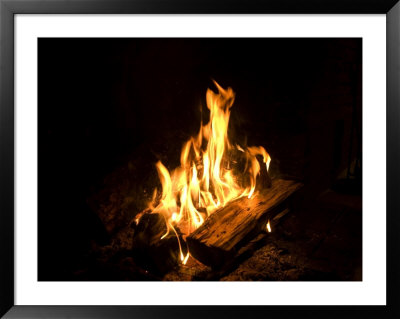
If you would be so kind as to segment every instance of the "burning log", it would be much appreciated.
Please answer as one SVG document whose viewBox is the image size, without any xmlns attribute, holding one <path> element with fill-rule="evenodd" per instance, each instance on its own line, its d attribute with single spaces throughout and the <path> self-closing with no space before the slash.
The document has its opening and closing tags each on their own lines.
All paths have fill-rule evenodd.
<svg viewBox="0 0 400 319">
<path fill-rule="evenodd" d="M 210 111 L 210 119 L 208 123 L 200 126 L 199 133 L 187 141 L 183 146 L 180 159 L 181 165 L 170 172 L 159 160 L 156 165 L 162 188 L 161 194 L 155 189 L 152 203 L 148 206 L 154 213 L 160 213 L 164 216 L 168 230 L 174 230 L 177 226 L 186 236 L 201 225 L 206 217 L 233 200 L 247 196 L 251 198 L 257 187 L 263 189 L 269 186 L 269 181 L 268 171 L 271 160 L 270 156 L 263 146 L 250 146 L 242 147 L 229 141 L 228 133 L 230 110 L 233 104 L 235 94 L 231 88 L 224 89 L 214 81 L 218 94 L 208 89 L 206 95 L 207 106 Z"/>
<path fill-rule="evenodd" d="M 214 268 L 220 268 L 235 258 L 241 248 L 261 232 L 266 230 L 268 221 L 284 210 L 288 198 L 297 190 L 302 187 L 302 184 L 294 181 L 277 179 L 272 181 L 271 188 L 261 192 L 252 198 L 243 197 L 230 203 L 215 212 L 210 216 L 206 220 L 201 226 L 186 238 L 189 246 L 190 254 L 201 262 Z"/>
<path fill-rule="evenodd" d="M 153 200 L 149 205 L 150 213 L 140 218 L 133 246 L 142 255 L 158 264 L 158 256 L 167 251 L 171 251 L 172 260 L 179 260 L 185 265 L 189 255 L 183 252 L 186 245 L 181 245 L 186 238 L 193 256 L 208 265 L 218 266 L 228 258 L 234 255 L 241 244 L 249 241 L 265 227 L 268 220 L 278 213 L 278 206 L 299 187 L 299 183 L 277 180 L 269 191 L 271 182 L 268 172 L 271 158 L 263 146 L 249 146 L 243 147 L 230 141 L 228 137 L 229 117 L 235 94 L 231 88 L 224 89 L 215 82 L 218 93 L 207 89 L 206 98 L 207 106 L 210 111 L 210 119 L 208 123 L 200 126 L 199 133 L 187 141 L 183 146 L 180 159 L 181 165 L 170 172 L 159 160 L 156 165 L 162 189 L 161 193 L 155 189 Z M 262 196 L 255 196 L 254 192 L 260 192 Z M 170 243 L 175 245 L 174 250 Z M 180 259 L 177 255 L 178 250 Z"/>
</svg>

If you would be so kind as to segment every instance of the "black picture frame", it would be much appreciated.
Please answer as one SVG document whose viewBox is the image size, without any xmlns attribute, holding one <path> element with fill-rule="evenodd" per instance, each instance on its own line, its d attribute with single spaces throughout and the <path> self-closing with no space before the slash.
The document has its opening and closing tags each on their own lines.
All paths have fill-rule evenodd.
<svg viewBox="0 0 400 319">
<path fill-rule="evenodd" d="M 399 242 L 400 233 L 397 229 L 400 225 L 398 216 L 400 197 L 396 195 L 399 178 L 400 147 L 397 140 L 400 135 L 400 86 L 399 60 L 400 54 L 400 4 L 395 0 L 330 0 L 326 1 L 304 0 L 229 1 L 141 0 L 126 1 L 114 0 L 93 1 L 89 0 L 54 0 L 50 1 L 26 0 L 0 0 L 0 142 L 0 314 L 8 318 L 154 318 L 164 317 L 179 318 L 189 317 L 194 318 L 212 317 L 219 318 L 238 318 L 254 316 L 263 316 L 271 318 L 309 318 L 313 317 L 336 318 L 400 318 L 399 297 L 399 254 L 396 249 Z M 387 90 L 387 139 L 387 286 L 387 306 L 381 306 L 14 306 L 14 299 L 14 133 L 14 18 L 16 14 L 47 14 L 143 14 L 147 13 L 158 14 L 281 14 L 307 14 L 386 14 Z"/>
</svg>

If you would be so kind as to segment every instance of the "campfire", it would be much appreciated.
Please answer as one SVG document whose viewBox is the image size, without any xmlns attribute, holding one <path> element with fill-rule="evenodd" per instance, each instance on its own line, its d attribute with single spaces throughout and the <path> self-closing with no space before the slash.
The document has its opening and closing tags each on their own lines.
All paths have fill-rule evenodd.
<svg viewBox="0 0 400 319">
<path fill-rule="evenodd" d="M 136 217 L 135 222 L 139 230 L 142 224 L 150 222 L 154 234 L 150 244 L 156 246 L 169 239 L 178 243 L 178 259 L 184 266 L 191 255 L 206 264 L 221 266 L 236 253 L 235 247 L 257 229 L 271 232 L 271 214 L 276 212 L 276 207 L 299 188 L 300 184 L 286 181 L 276 181 L 272 183 L 268 174 L 271 158 L 263 146 L 246 146 L 238 144 L 228 138 L 228 131 L 230 114 L 235 98 L 235 93 L 229 86 L 226 90 L 214 81 L 217 92 L 208 89 L 206 95 L 207 107 L 210 113 L 210 119 L 208 123 L 200 125 L 199 133 L 184 143 L 180 157 L 180 166 L 170 172 L 160 160 L 155 164 L 162 190 L 154 189 L 152 200 L 147 209 Z"/>
<path fill-rule="evenodd" d="M 168 281 L 329 280 L 362 280 L 362 220 L 363 143 L 362 62 L 362 38 L 213 38 L 147 38 L 39 39 L 38 49 L 38 281 Z"/>
</svg>

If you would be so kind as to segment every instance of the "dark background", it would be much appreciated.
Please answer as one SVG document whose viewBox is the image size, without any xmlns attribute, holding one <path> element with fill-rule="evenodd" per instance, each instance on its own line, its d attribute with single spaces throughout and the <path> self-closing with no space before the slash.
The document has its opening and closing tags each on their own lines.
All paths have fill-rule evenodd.
<svg viewBox="0 0 400 319">
<path fill-rule="evenodd" d="M 102 189 L 106 177 L 118 168 L 134 161 L 141 181 L 145 184 L 154 172 L 154 163 L 160 158 L 169 170 L 178 164 L 182 143 L 198 131 L 201 120 L 208 121 L 205 95 L 207 88 L 213 88 L 212 78 L 223 87 L 231 86 L 236 93 L 236 99 L 232 109 L 229 134 L 231 138 L 245 145 L 263 145 L 272 156 L 271 173 L 276 176 L 298 179 L 304 182 L 310 198 L 325 189 L 334 186 L 341 177 L 360 176 L 361 144 L 361 83 L 362 39 L 43 39 L 38 39 L 39 127 L 39 208 L 39 280 L 69 280 L 74 269 L 80 268 L 92 240 L 101 243 L 109 238 L 101 221 L 88 204 L 88 198 Z"/>
</svg>

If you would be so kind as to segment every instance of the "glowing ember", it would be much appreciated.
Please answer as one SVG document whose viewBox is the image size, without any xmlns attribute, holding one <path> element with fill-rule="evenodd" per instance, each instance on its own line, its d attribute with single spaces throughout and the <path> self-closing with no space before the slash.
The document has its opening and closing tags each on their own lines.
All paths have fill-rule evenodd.
<svg viewBox="0 0 400 319">
<path fill-rule="evenodd" d="M 176 235 L 179 243 L 181 263 L 185 264 L 189 257 L 189 252 L 184 257 L 176 227 L 186 236 L 200 226 L 209 215 L 232 200 L 245 196 L 251 199 L 256 187 L 256 179 L 260 172 L 260 163 L 255 156 L 260 155 L 268 171 L 271 159 L 265 149 L 261 146 L 243 147 L 236 145 L 232 145 L 228 138 L 228 128 L 231 108 L 233 104 L 235 95 L 231 88 L 224 89 L 214 82 L 218 90 L 218 94 L 208 89 L 206 95 L 207 106 L 210 111 L 210 122 L 200 126 L 200 130 L 197 136 L 191 138 L 183 146 L 180 158 L 181 165 L 171 172 L 159 161 L 156 166 L 162 187 L 161 197 L 155 190 L 152 202 L 149 206 L 153 213 L 159 213 L 163 215 L 166 221 L 167 231 L 161 238 L 165 238 L 172 230 Z M 240 160 L 243 165 L 241 167 L 235 166 Z"/>
</svg>

